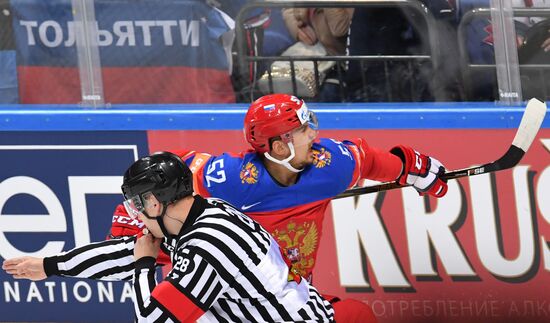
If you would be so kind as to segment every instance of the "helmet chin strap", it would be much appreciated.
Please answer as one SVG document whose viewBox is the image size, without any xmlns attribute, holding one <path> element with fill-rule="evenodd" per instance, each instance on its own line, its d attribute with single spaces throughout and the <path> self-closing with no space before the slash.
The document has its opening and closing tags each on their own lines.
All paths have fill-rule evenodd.
<svg viewBox="0 0 550 323">
<path fill-rule="evenodd" d="M 163 208 L 161 213 L 160 215 L 156 217 L 152 217 L 145 211 L 143 211 L 143 215 L 149 219 L 154 220 L 156 220 L 164 236 L 164 237 L 168 238 L 172 236 L 168 231 L 165 226 L 164 223 L 163 218 L 166 213 L 167 209 L 167 205 L 166 203 L 162 203 Z"/>
<path fill-rule="evenodd" d="M 293 145 L 291 141 L 288 144 L 291 153 L 290 156 L 282 160 L 279 160 L 270 155 L 269 152 L 265 152 L 264 155 L 267 159 L 273 162 L 283 166 L 292 172 L 297 173 L 298 173 L 304 170 L 304 168 L 298 169 L 294 168 L 289 162 L 290 161 L 295 157 L 295 150 Z"/>
<path fill-rule="evenodd" d="M 163 234 L 166 238 L 170 238 L 172 236 L 168 231 L 164 223 L 164 216 L 166 213 L 167 209 L 167 205 L 166 203 L 162 203 L 163 209 L 161 213 L 156 219 Z"/>
</svg>

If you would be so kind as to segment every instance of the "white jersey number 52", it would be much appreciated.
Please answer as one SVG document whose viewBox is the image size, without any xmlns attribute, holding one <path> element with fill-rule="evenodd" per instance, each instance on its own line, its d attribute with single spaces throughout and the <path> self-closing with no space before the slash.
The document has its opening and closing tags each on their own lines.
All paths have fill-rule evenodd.
<svg viewBox="0 0 550 323">
<path fill-rule="evenodd" d="M 206 173 L 205 178 L 207 182 L 207 187 L 211 187 L 211 182 L 220 183 L 222 183 L 226 181 L 226 177 L 224 169 L 223 171 L 224 165 L 224 160 L 222 159 L 218 159 L 210 164 L 208 168 Z"/>
</svg>

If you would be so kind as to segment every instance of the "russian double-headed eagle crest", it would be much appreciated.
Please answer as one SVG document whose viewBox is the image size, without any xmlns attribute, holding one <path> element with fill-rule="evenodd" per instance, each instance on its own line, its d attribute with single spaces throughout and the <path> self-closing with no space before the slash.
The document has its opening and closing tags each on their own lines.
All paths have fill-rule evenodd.
<svg viewBox="0 0 550 323">
<path fill-rule="evenodd" d="M 242 169 L 240 173 L 240 178 L 242 183 L 253 184 L 257 183 L 258 179 L 258 172 L 257 168 L 253 163 L 249 162 L 242 168 Z"/>
<path fill-rule="evenodd" d="M 313 164 L 314 164 L 316 168 L 322 168 L 328 165 L 330 165 L 331 161 L 331 153 L 325 150 L 325 148 L 321 148 L 321 150 L 318 150 L 312 149 L 314 157 Z"/>
<path fill-rule="evenodd" d="M 282 227 L 274 230 L 273 235 L 278 242 L 285 255 L 291 262 L 291 270 L 294 272 L 299 274 L 304 277 L 310 272 L 314 265 L 315 261 L 314 256 L 318 246 L 319 234 L 314 221 L 298 223 L 291 221 L 286 227 Z"/>
</svg>

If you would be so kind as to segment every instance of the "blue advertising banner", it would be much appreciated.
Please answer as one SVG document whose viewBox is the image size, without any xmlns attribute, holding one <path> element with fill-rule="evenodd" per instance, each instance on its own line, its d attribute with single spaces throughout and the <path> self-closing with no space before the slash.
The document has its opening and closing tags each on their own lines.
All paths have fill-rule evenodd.
<svg viewBox="0 0 550 323">
<path fill-rule="evenodd" d="M 24 256 L 43 257 L 95 241 L 102 241 L 110 231 L 113 209 L 121 200 L 120 187 L 124 170 L 135 160 L 148 152 L 145 132 L 11 132 L 0 135 L 0 158 L 3 166 L 0 172 L 0 259 Z M 133 308 L 130 284 L 121 282 L 98 282 L 90 280 L 66 279 L 52 279 L 36 282 L 12 280 L 4 271 L 0 271 L 0 287 L 1 321 L 95 322 L 99 321 L 128 322 L 133 321 Z M 88 317 L 83 313 L 95 313 Z"/>
<path fill-rule="evenodd" d="M 95 12 L 98 30 L 98 43 L 101 55 L 102 66 L 134 67 L 139 66 L 185 66 L 202 68 L 207 67 L 216 69 L 227 70 L 228 63 L 220 37 L 230 29 L 221 12 L 212 8 L 203 1 L 160 1 L 146 2 L 124 1 L 95 1 Z M 60 66 L 73 67 L 77 65 L 76 52 L 75 24 L 72 12 L 71 1 L 61 0 L 42 2 L 33 0 L 12 2 L 12 10 L 17 14 L 13 20 L 13 28 L 18 48 L 18 60 L 20 65 L 45 66 Z"/>
<path fill-rule="evenodd" d="M 101 1 L 94 1 L 95 17 L 92 28 L 97 27 L 97 37 L 104 90 L 105 102 L 116 103 L 220 103 L 236 101 L 229 75 L 231 66 L 230 47 L 234 22 L 228 15 L 200 0 L 170 1 Z M 18 76 L 20 92 L 20 103 L 76 103 L 81 101 L 76 47 L 76 40 L 80 22 L 74 20 L 71 1 L 67 0 L 44 1 L 22 0 L 11 3 L 13 37 L 16 45 Z"/>
</svg>

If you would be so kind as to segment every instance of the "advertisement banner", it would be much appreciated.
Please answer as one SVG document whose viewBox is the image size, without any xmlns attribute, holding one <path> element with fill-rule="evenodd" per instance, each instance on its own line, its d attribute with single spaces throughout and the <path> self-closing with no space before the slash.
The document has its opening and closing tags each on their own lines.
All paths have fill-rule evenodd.
<svg viewBox="0 0 550 323">
<path fill-rule="evenodd" d="M 236 101 L 230 78 L 231 63 L 222 38 L 233 29 L 233 20 L 223 13 L 202 1 L 165 1 L 152 3 L 131 1 L 100 1 L 94 1 L 96 19 L 89 28 L 97 28 L 97 39 L 104 86 L 105 102 L 114 103 L 227 103 Z M 80 103 L 80 82 L 76 49 L 76 35 L 80 22 L 74 22 L 71 1 L 67 0 L 43 1 L 12 1 L 11 6 L 13 26 L 13 36 L 16 46 L 21 103 Z"/>
<path fill-rule="evenodd" d="M 147 152 L 146 132 L 4 132 L 0 137 L 0 157 L 2 168 L 0 172 L 0 261 L 13 257 L 28 256 L 42 257 L 59 253 L 95 241 L 102 241 L 109 233 L 114 206 L 120 203 L 122 175 L 128 165 Z M 130 322 L 133 318 L 133 305 L 131 297 L 131 284 L 120 282 L 102 282 L 69 278 L 55 278 L 34 282 L 26 280 L 14 280 L 1 269 L 0 274 L 0 322 L 11 322 Z"/>
<path fill-rule="evenodd" d="M 319 252 L 312 283 L 323 293 L 361 300 L 371 305 L 380 322 L 546 322 L 550 320 L 550 297 L 546 290 L 550 282 L 550 224 L 550 129 L 543 128 L 518 166 L 510 170 L 449 181 L 449 193 L 440 201 L 422 197 L 409 188 L 370 194 L 333 201 L 325 217 Z M 3 167 L 0 175 L 0 260 L 21 255 L 44 256 L 94 241 L 103 240 L 108 232 L 114 206 L 121 202 L 119 186 L 124 169 L 139 156 L 158 150 L 189 149 L 215 154 L 240 151 L 247 148 L 240 130 L 198 130 L 170 131 L 160 130 L 144 132 L 119 131 L 63 132 L 3 132 L 0 138 L 0 157 Z M 15 281 L 0 270 L 0 321 L 131 322 L 134 315 L 129 284 L 59 278 L 36 282 Z M 421 152 L 437 158 L 450 170 L 478 165 L 498 159 L 510 146 L 516 129 L 338 130 L 321 130 L 320 136 L 341 140 L 359 137 L 366 138 L 370 145 L 387 150 L 398 144 L 409 145 Z"/>
</svg>

